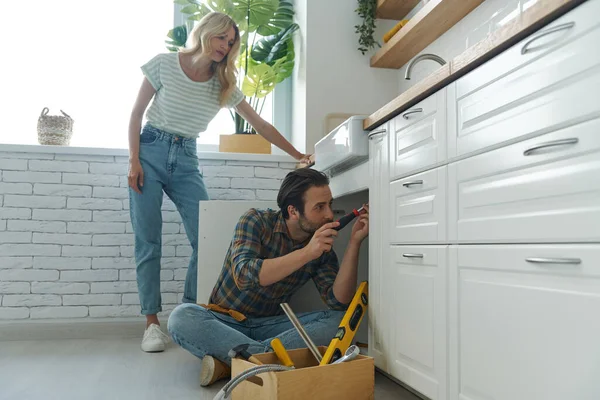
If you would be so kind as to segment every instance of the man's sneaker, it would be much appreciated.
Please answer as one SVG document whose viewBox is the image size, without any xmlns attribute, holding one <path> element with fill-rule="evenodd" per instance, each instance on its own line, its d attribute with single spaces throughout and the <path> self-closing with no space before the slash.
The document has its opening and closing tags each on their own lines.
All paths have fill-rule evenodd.
<svg viewBox="0 0 600 400">
<path fill-rule="evenodd" d="M 165 346 L 170 340 L 168 336 L 163 332 L 157 324 L 152 324 L 148 327 L 147 327 L 144 333 L 142 342 L 141 347 L 143 351 L 148 352 L 161 352 L 165 350 Z"/>
<path fill-rule="evenodd" d="M 200 377 L 200 386 L 208 386 L 221 379 L 229 378 L 231 375 L 231 370 L 229 366 L 222 362 L 209 355 L 207 355 L 202 358 Z"/>
</svg>

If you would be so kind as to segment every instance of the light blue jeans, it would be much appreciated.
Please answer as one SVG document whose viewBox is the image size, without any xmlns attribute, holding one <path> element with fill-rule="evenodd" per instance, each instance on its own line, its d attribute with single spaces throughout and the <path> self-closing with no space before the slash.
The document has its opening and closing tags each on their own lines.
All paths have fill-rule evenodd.
<svg viewBox="0 0 600 400">
<path fill-rule="evenodd" d="M 172 200 L 180 214 L 189 240 L 193 250 L 185 281 L 183 303 L 195 303 L 197 284 L 197 252 L 199 213 L 199 202 L 209 198 L 200 172 L 195 140 L 179 137 L 145 124 L 140 137 L 140 149 L 139 156 L 144 175 L 143 186 L 140 195 L 129 187 L 130 215 L 135 237 L 135 254 L 138 290 L 142 315 L 156 314 L 162 310 L 160 277 L 162 241 L 162 213 L 163 191 Z"/>
<path fill-rule="evenodd" d="M 248 352 L 254 354 L 272 351 L 270 343 L 273 338 L 279 338 L 284 346 L 288 350 L 307 347 L 299 334 L 285 315 L 257 318 L 248 318 L 241 323 L 228 315 L 210 311 L 196 304 L 181 304 L 173 310 L 168 320 L 168 330 L 172 337 L 174 342 L 194 355 L 201 358 L 208 354 L 231 366 L 231 360 L 228 353 L 232 348 L 241 344 L 249 344 Z M 328 346 L 335 334 L 345 312 L 343 311 L 326 310 L 306 313 L 298 313 L 297 317 L 311 339 L 318 346 Z"/>
</svg>

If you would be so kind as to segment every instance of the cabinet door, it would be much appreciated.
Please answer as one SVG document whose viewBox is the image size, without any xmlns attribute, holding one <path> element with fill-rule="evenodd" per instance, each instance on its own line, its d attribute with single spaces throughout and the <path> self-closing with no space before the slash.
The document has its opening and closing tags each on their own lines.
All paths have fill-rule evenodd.
<svg viewBox="0 0 600 400">
<path fill-rule="evenodd" d="M 580 121 L 600 112 L 600 105 L 597 94 L 600 90 L 600 52 L 596 50 L 600 41 L 600 22 L 597 17 L 600 12 L 600 2 L 588 1 L 456 81 L 454 86 L 455 92 L 449 91 L 450 113 L 455 114 L 448 119 L 455 122 L 450 126 L 448 137 L 448 158 L 464 157 L 504 143 L 525 139 L 547 132 L 575 121 Z"/>
<path fill-rule="evenodd" d="M 391 246 L 391 263 L 386 283 L 389 292 L 391 335 L 393 354 L 391 360 L 390 374 L 432 400 L 445 400 L 447 394 L 446 379 L 447 374 L 446 299 L 446 286 L 447 246 Z"/>
<path fill-rule="evenodd" d="M 443 166 L 390 183 L 390 200 L 389 215 L 390 239 L 391 243 L 413 243 L 417 244 L 438 243 L 446 241 L 446 175 L 447 167 Z"/>
<path fill-rule="evenodd" d="M 597 342 L 600 334 L 600 245 L 582 245 L 499 245 L 451 246 L 450 251 L 449 279 L 450 319 L 450 398 L 465 400 L 563 400 L 567 399 L 596 400 L 600 398 L 600 347 Z"/>
<path fill-rule="evenodd" d="M 376 130 L 369 138 L 369 199 L 370 211 L 369 244 L 369 304 L 368 311 L 369 343 L 369 355 L 374 358 L 375 365 L 383 371 L 388 372 L 388 361 L 389 354 L 387 332 L 388 317 L 383 283 L 385 278 L 384 267 L 387 250 L 387 227 L 384 222 L 388 220 L 383 217 L 383 211 L 387 209 L 389 185 L 388 175 L 388 155 L 387 151 L 388 143 L 387 124 L 385 126 Z"/>
<path fill-rule="evenodd" d="M 550 133 L 459 161 L 449 166 L 449 219 L 451 238 L 457 237 L 459 242 L 515 243 L 600 242 L 600 136 L 600 119 L 593 119 Z"/>
<path fill-rule="evenodd" d="M 441 164 L 446 161 L 446 94 L 444 88 L 416 105 L 402 113 L 392 120 L 390 127 L 394 129 L 390 136 L 390 179 L 394 180 Z"/>
</svg>

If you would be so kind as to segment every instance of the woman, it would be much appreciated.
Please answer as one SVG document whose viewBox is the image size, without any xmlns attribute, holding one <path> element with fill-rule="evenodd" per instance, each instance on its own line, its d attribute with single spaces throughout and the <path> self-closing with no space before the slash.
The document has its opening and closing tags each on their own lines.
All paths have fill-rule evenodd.
<svg viewBox="0 0 600 400">
<path fill-rule="evenodd" d="M 243 95 L 236 85 L 235 61 L 239 53 L 240 37 L 238 28 L 231 18 L 221 13 L 210 13 L 202 19 L 192 31 L 189 48 L 176 53 L 159 54 L 141 67 L 145 76 L 130 117 L 129 132 L 130 164 L 128 176 L 131 220 L 135 236 L 135 253 L 138 289 L 142 314 L 146 316 L 146 325 L 141 348 L 147 352 L 163 351 L 169 339 L 160 329 L 157 314 L 161 310 L 160 271 L 162 221 L 161 208 L 164 191 L 177 207 L 193 250 L 186 277 L 183 302 L 196 302 L 198 218 L 198 202 L 209 198 L 199 170 L 196 149 L 196 139 L 222 107 L 234 108 L 258 133 L 299 161 L 309 163 L 308 155 L 301 154 L 270 124 L 263 120 L 244 99 Z M 147 123 L 141 130 L 142 118 L 148 105 L 154 96 L 153 102 L 146 115 Z"/>
</svg>

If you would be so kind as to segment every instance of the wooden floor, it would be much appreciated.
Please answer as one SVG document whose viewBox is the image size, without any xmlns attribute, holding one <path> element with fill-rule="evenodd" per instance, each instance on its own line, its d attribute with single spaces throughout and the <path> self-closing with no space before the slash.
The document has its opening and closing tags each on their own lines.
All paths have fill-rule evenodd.
<svg viewBox="0 0 600 400">
<path fill-rule="evenodd" d="M 68 400 L 93 399 L 128 400 L 179 399 L 212 400 L 225 381 L 208 388 L 201 388 L 198 383 L 200 360 L 171 343 L 164 353 L 148 354 L 140 351 L 140 339 L 119 339 L 97 340 L 78 339 L 74 340 L 30 341 L 0 341 L 0 400 Z M 382 375 L 376 374 L 375 400 L 417 400 L 419 399 Z"/>
</svg>

